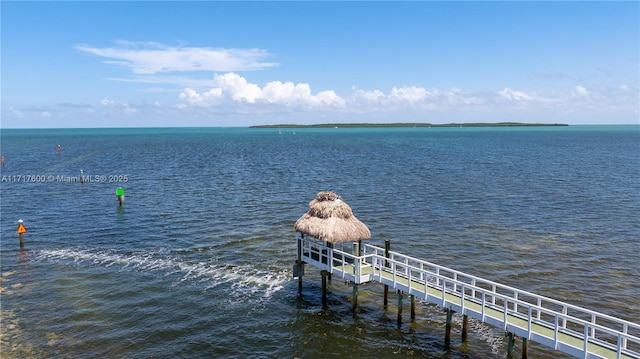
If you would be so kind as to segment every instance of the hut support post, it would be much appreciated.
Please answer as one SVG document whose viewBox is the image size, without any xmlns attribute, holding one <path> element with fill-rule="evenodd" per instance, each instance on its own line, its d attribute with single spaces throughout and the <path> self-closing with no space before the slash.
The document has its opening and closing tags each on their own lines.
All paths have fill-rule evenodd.
<svg viewBox="0 0 640 359">
<path fill-rule="evenodd" d="M 527 338 L 523 338 L 522 358 L 523 359 L 528 359 L 528 342 Z"/>
<path fill-rule="evenodd" d="M 302 252 L 302 244 L 303 234 L 297 241 L 297 261 L 296 261 L 298 280 L 298 294 L 300 295 L 302 292 L 302 281 L 303 271 Z"/>
<path fill-rule="evenodd" d="M 448 308 L 444 310 L 446 311 L 446 316 L 445 337 L 445 346 L 448 348 L 450 346 L 451 338 L 451 334 L 452 318 L 453 310 L 449 308 Z"/>
<path fill-rule="evenodd" d="M 327 279 L 328 273 L 326 270 L 322 270 L 321 272 L 322 280 L 322 303 L 323 307 L 326 307 L 327 303 Z"/>
<path fill-rule="evenodd" d="M 462 329 L 462 340 L 464 343 L 467 339 L 468 329 L 468 315 L 464 314 L 466 315 L 463 315 Z"/>
<path fill-rule="evenodd" d="M 388 295 L 389 289 L 388 285 L 384 285 L 384 298 L 383 303 L 385 311 L 386 310 L 388 305 Z M 390 240 L 385 240 L 385 257 L 389 259 L 390 244 Z M 388 268 L 389 264 L 388 260 L 385 260 L 384 266 Z"/>
<path fill-rule="evenodd" d="M 415 321 L 416 316 L 415 309 L 415 296 L 413 295 L 410 296 L 411 306 L 411 310 L 410 314 L 411 316 L 411 320 L 412 322 Z"/>
<path fill-rule="evenodd" d="M 400 327 L 402 323 L 402 319 L 403 303 L 403 293 L 400 291 L 398 291 L 398 306 L 397 321 L 398 327 Z"/>
<path fill-rule="evenodd" d="M 354 264 L 355 268 L 354 273 L 356 277 L 360 277 L 360 266 L 361 264 L 359 259 L 361 251 L 361 241 L 353 242 L 353 254 L 356 258 L 354 260 Z M 352 303 L 353 305 L 352 309 L 354 316 L 357 312 L 358 288 L 358 284 L 354 283 L 353 287 L 352 298 Z"/>
</svg>

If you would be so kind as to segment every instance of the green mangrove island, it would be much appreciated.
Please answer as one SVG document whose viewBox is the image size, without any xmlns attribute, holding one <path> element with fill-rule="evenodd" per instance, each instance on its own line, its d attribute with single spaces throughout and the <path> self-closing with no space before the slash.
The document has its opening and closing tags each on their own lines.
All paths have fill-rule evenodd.
<svg viewBox="0 0 640 359">
<path fill-rule="evenodd" d="M 503 122 L 499 122 L 497 123 L 454 123 L 442 124 L 420 123 L 337 123 L 315 124 L 306 125 L 298 124 L 286 124 L 260 125 L 248 126 L 251 128 L 345 128 L 368 127 L 508 127 L 531 126 L 568 126 L 568 124 L 555 124 L 533 123 Z"/>
</svg>

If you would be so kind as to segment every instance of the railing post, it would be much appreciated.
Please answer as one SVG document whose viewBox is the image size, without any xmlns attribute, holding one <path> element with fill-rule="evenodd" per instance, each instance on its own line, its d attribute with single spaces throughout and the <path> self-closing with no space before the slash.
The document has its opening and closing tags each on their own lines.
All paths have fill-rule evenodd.
<svg viewBox="0 0 640 359">
<path fill-rule="evenodd" d="M 508 302 L 506 298 L 503 298 L 504 304 L 504 325 L 504 329 L 507 330 L 508 326 Z"/>
<path fill-rule="evenodd" d="M 554 322 L 554 350 L 557 350 L 558 348 L 558 340 L 559 322 L 559 318 L 557 313 L 556 313 Z"/>
<path fill-rule="evenodd" d="M 531 307 L 529 307 L 528 314 L 528 321 L 527 325 L 528 337 L 531 337 L 532 323 L 532 312 L 533 308 Z"/>
<path fill-rule="evenodd" d="M 482 294 L 482 307 L 481 312 L 482 310 L 481 317 L 483 323 L 485 321 L 485 317 L 486 301 L 486 292 L 483 291 Z"/>
<path fill-rule="evenodd" d="M 584 330 L 584 341 L 583 346 L 584 354 L 584 358 L 588 358 L 588 345 L 589 339 L 588 335 L 589 329 L 589 325 L 585 325 Z"/>
</svg>

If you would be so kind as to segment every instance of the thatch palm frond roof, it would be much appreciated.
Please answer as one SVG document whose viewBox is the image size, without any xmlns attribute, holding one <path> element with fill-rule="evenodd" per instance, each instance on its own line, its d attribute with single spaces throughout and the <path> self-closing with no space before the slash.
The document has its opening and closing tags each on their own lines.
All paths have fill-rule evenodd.
<svg viewBox="0 0 640 359">
<path fill-rule="evenodd" d="M 316 198 L 309 203 L 309 210 L 297 220 L 294 226 L 297 232 L 303 233 L 324 241 L 333 243 L 337 243 L 367 239 L 371 237 L 370 230 L 357 218 L 353 214 L 351 207 L 347 204 L 336 194 L 332 192 L 324 191 L 317 194 Z"/>
</svg>

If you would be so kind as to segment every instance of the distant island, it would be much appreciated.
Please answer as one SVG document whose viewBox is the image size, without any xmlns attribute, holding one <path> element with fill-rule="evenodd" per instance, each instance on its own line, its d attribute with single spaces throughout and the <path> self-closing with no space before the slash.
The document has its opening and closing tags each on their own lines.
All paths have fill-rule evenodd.
<svg viewBox="0 0 640 359">
<path fill-rule="evenodd" d="M 533 126 L 568 126 L 568 124 L 555 124 L 533 123 L 503 122 L 499 122 L 497 123 L 455 123 L 441 124 L 419 123 L 338 123 L 316 124 L 305 125 L 299 124 L 286 124 L 264 125 L 259 125 L 249 126 L 249 128 L 349 128 L 372 127 L 444 127 L 510 127 Z"/>
</svg>

